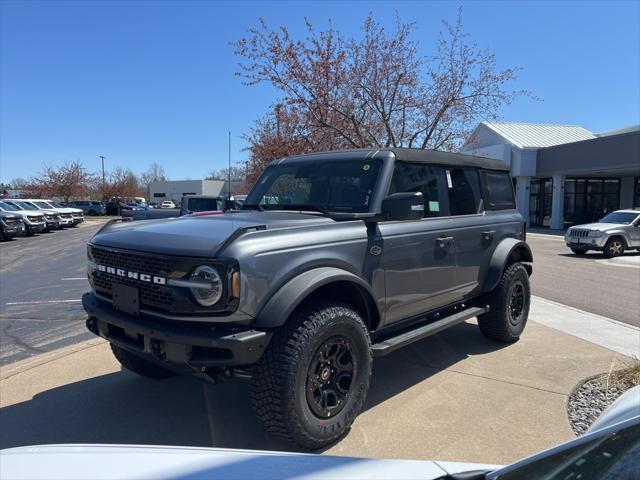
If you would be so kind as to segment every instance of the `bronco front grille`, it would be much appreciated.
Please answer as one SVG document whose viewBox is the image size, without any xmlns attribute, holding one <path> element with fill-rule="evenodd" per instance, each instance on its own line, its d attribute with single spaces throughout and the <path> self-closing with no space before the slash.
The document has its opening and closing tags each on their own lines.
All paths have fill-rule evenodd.
<svg viewBox="0 0 640 480">
<path fill-rule="evenodd" d="M 169 263 L 165 258 L 138 254 L 99 248 L 89 245 L 88 250 L 88 257 L 97 264 L 134 271 L 139 273 L 167 277 L 171 270 Z M 101 293 L 111 296 L 114 282 L 138 288 L 141 305 L 164 309 L 174 304 L 174 297 L 170 288 L 165 286 L 150 284 L 129 278 L 122 278 L 96 270 L 91 273 L 94 288 Z"/>
</svg>

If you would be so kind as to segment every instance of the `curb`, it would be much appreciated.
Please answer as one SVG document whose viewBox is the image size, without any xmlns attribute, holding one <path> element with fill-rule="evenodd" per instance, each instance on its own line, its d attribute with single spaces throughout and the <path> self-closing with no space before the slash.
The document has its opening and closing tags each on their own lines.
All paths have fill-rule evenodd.
<svg viewBox="0 0 640 480">
<path fill-rule="evenodd" d="M 101 338 L 98 338 L 75 344 L 45 353 L 1 367 L 0 368 L 0 380 L 6 380 L 14 376 L 67 356 L 104 344 L 106 340 Z"/>
</svg>

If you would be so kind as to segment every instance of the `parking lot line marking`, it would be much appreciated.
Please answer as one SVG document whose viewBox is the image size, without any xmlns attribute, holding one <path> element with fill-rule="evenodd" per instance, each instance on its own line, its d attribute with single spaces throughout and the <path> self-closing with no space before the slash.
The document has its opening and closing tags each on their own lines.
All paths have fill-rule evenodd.
<svg viewBox="0 0 640 480">
<path fill-rule="evenodd" d="M 61 278 L 62 281 L 72 281 L 81 280 L 85 280 L 88 278 L 84 277 L 69 277 L 65 278 Z"/>
<path fill-rule="evenodd" d="M 9 302 L 4 305 L 10 306 L 8 305 L 18 305 L 39 304 L 43 304 L 66 303 L 78 303 L 82 301 L 79 299 L 74 299 L 72 300 L 56 300 L 40 301 L 36 301 L 14 302 Z"/>
</svg>

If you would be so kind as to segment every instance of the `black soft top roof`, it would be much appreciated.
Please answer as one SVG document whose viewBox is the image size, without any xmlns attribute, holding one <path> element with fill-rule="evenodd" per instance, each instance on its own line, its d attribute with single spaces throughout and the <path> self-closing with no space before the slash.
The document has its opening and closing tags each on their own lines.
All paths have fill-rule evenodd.
<svg viewBox="0 0 640 480">
<path fill-rule="evenodd" d="M 509 166 L 503 161 L 470 155 L 432 150 L 401 148 L 382 148 L 378 149 L 353 149 L 322 152 L 286 157 L 280 160 L 275 161 L 276 164 L 303 161 L 321 161 L 328 158 L 350 160 L 368 158 L 383 158 L 393 155 L 399 161 L 456 166 L 464 166 L 503 171 L 509 171 Z"/>
</svg>

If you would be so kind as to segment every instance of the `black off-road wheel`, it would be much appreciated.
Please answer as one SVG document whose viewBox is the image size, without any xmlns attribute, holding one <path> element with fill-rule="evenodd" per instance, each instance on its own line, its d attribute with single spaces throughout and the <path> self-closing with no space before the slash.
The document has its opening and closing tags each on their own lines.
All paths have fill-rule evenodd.
<svg viewBox="0 0 640 480">
<path fill-rule="evenodd" d="M 176 374 L 167 369 L 148 361 L 125 350 L 113 344 L 110 344 L 111 349 L 115 357 L 123 367 L 132 372 L 144 377 L 155 379 L 165 379 L 176 375 Z"/>
<path fill-rule="evenodd" d="M 581 256 L 586 254 L 588 250 L 586 248 L 582 248 L 570 247 L 571 250 L 574 254 L 579 255 Z"/>
<path fill-rule="evenodd" d="M 486 337 L 503 342 L 511 343 L 517 341 L 524 330 L 528 317 L 530 305 L 530 285 L 527 271 L 522 263 L 514 263 L 505 270 L 498 284 L 492 292 L 485 298 L 485 302 L 490 308 L 489 312 L 478 317 L 478 323 L 481 331 Z"/>
<path fill-rule="evenodd" d="M 624 253 L 625 245 L 624 241 L 619 237 L 612 237 L 607 240 L 603 249 L 603 255 L 607 258 L 611 258 L 616 257 Z"/>
<path fill-rule="evenodd" d="M 315 303 L 300 308 L 274 336 L 268 348 L 254 369 L 251 392 L 252 407 L 268 432 L 281 439 L 307 450 L 315 450 L 333 443 L 346 433 L 363 406 L 370 384 L 372 359 L 370 341 L 367 329 L 360 315 L 351 306 L 340 303 Z"/>
</svg>

